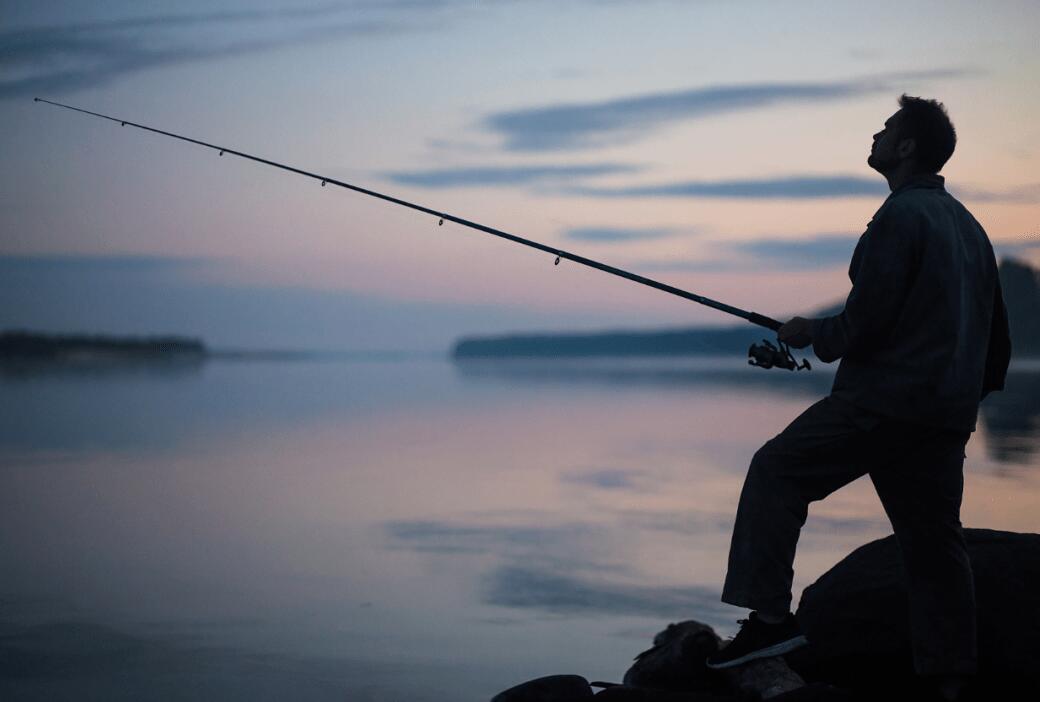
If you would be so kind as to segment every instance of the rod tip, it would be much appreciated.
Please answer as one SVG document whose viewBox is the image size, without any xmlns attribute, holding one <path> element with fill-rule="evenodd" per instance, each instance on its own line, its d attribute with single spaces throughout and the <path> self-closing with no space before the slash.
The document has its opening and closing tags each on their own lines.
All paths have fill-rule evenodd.
<svg viewBox="0 0 1040 702">
<path fill-rule="evenodd" d="M 37 102 L 41 99 L 37 97 L 34 97 L 33 100 L 35 102 Z"/>
</svg>

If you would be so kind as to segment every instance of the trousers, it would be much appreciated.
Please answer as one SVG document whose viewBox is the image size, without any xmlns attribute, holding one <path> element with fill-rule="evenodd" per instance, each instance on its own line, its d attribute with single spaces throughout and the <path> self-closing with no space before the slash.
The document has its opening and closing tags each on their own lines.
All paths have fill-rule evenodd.
<svg viewBox="0 0 1040 702">
<path fill-rule="evenodd" d="M 915 669 L 919 675 L 971 675 L 976 671 L 977 655 L 974 582 L 960 522 L 964 451 L 970 432 L 939 428 L 890 419 L 829 396 L 811 406 L 757 452 L 750 465 L 740 498 L 732 537 L 722 602 L 778 615 L 791 610 L 793 566 L 799 533 L 807 518 L 809 505 L 865 474 L 869 475 L 891 524 L 902 555 L 909 599 L 910 630 Z"/>
</svg>

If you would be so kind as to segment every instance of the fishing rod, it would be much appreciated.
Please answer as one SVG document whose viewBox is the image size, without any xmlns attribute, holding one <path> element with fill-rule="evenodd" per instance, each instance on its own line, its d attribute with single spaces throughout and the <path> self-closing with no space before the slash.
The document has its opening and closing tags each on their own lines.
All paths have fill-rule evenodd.
<svg viewBox="0 0 1040 702">
<path fill-rule="evenodd" d="M 562 258 L 657 289 L 746 320 L 754 324 L 777 332 L 782 325 L 779 321 L 751 311 L 747 311 L 631 272 L 475 222 L 372 190 L 250 154 L 148 126 L 69 105 L 35 97 L 33 101 L 43 103 L 140 129 L 215 150 L 221 156 L 229 154 L 277 168 L 320 181 L 322 187 L 334 185 L 437 217 L 439 227 L 448 221 L 555 255 L 554 265 L 559 265 Z M 787 344 L 778 340 L 776 346 L 765 340 L 763 345 L 753 344 L 749 350 L 749 365 L 766 368 L 778 367 L 790 370 L 812 369 L 807 360 L 803 360 L 801 366 L 796 362 Z"/>
</svg>

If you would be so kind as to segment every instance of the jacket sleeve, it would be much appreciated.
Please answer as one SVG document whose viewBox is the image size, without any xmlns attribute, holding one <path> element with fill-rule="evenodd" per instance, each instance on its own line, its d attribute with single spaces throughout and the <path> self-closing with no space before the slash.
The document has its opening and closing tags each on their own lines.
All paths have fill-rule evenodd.
<svg viewBox="0 0 1040 702">
<path fill-rule="evenodd" d="M 1003 299 L 1001 286 L 998 278 L 995 289 L 989 339 L 981 398 L 985 398 L 992 391 L 1004 389 L 1007 371 L 1011 354 L 1011 345 L 1010 332 L 1007 311 Z"/>
<path fill-rule="evenodd" d="M 814 352 L 820 360 L 828 363 L 843 357 L 853 350 L 864 349 L 884 340 L 886 333 L 894 326 L 903 305 L 917 268 L 916 240 L 920 223 L 914 215 L 891 206 L 878 213 L 861 238 L 853 259 L 853 285 L 842 312 L 835 316 L 813 320 L 812 329 Z"/>
</svg>

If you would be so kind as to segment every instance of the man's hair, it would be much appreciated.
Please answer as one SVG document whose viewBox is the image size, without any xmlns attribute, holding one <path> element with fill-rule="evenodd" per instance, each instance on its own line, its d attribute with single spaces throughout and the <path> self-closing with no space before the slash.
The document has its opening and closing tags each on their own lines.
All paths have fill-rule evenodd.
<svg viewBox="0 0 1040 702">
<path fill-rule="evenodd" d="M 938 173 L 953 153 L 956 145 L 956 132 L 943 104 L 934 100 L 929 100 L 904 94 L 898 99 L 901 109 L 899 125 L 899 139 L 915 139 L 915 158 L 922 168 L 932 173 Z"/>
</svg>

